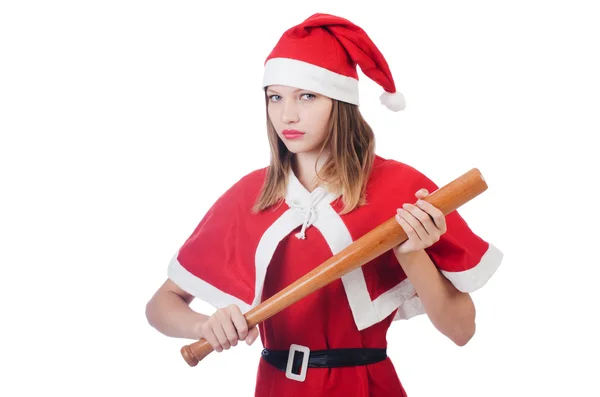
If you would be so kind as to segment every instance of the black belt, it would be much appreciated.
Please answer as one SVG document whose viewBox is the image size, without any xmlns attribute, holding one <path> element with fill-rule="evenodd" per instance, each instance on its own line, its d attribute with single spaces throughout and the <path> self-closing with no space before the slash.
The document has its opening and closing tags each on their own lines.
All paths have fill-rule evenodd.
<svg viewBox="0 0 600 397">
<path fill-rule="evenodd" d="M 299 373 L 303 376 L 301 369 L 304 360 L 305 352 L 309 351 L 308 361 L 306 367 L 315 368 L 327 368 L 366 365 L 382 361 L 387 358 L 386 349 L 370 348 L 350 348 L 323 350 L 316 350 L 310 351 L 306 348 L 292 344 L 290 350 L 276 350 L 263 349 L 262 354 L 262 358 L 267 362 L 282 371 L 289 371 L 288 361 L 291 367 L 292 376 Z M 295 355 L 290 363 L 288 360 L 290 352 Z"/>
</svg>

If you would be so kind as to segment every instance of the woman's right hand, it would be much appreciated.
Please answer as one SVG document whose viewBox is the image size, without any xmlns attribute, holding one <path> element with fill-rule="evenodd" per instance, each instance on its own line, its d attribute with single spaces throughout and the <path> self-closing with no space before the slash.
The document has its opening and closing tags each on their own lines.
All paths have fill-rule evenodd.
<svg viewBox="0 0 600 397">
<path fill-rule="evenodd" d="M 239 340 L 246 341 L 247 345 L 251 345 L 258 337 L 258 330 L 256 326 L 248 329 L 248 325 L 246 320 L 238 306 L 233 304 L 226 307 L 219 309 L 204 322 L 200 327 L 201 337 L 207 340 L 216 352 L 227 350 L 232 346 L 236 346 Z"/>
</svg>

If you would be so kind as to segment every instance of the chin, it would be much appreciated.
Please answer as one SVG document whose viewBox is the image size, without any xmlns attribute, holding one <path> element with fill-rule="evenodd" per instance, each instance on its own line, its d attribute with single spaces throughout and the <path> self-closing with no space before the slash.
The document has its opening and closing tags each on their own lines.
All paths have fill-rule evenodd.
<svg viewBox="0 0 600 397">
<path fill-rule="evenodd" d="M 284 143 L 289 152 L 296 154 L 310 152 L 314 151 L 314 148 L 309 147 L 300 143 L 295 144 L 293 143 L 286 143 L 288 142 Z"/>
</svg>

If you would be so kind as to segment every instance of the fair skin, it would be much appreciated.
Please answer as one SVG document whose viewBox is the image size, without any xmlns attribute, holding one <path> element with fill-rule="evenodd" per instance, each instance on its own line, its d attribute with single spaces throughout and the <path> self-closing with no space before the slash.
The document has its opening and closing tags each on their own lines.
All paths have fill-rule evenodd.
<svg viewBox="0 0 600 397">
<path fill-rule="evenodd" d="M 266 94 L 269 99 L 267 108 L 269 117 L 279 137 L 290 152 L 294 153 L 294 171 L 298 179 L 308 190 L 312 190 L 316 178 L 315 165 L 318 160 L 317 169 L 319 169 L 329 156 L 328 150 L 324 150 L 319 159 L 319 153 L 322 145 L 328 134 L 328 124 L 333 104 L 332 99 L 308 90 L 303 90 L 285 86 L 276 85 L 267 87 Z M 299 131 L 303 134 L 300 138 L 290 139 L 283 132 L 291 130 Z"/>
<path fill-rule="evenodd" d="M 406 275 L 413 285 L 430 320 L 437 329 L 459 346 L 463 346 L 471 339 L 475 332 L 475 307 L 470 295 L 457 290 L 439 271 L 425 250 L 439 240 L 441 235 L 446 232 L 445 217 L 440 210 L 423 200 L 429 193 L 426 189 L 422 189 L 415 193 L 418 200 L 416 205 L 408 203 L 404 204 L 402 209 L 398 209 L 396 219 L 407 234 L 409 239 L 393 249 L 395 255 Z"/>
<path fill-rule="evenodd" d="M 256 326 L 249 330 L 245 318 L 237 306 L 232 305 L 219 309 L 210 316 L 193 311 L 189 306 L 194 297 L 175 285 L 171 280 L 167 279 L 157 291 L 146 305 L 146 314 L 149 324 L 160 332 L 171 337 L 198 340 L 203 338 L 207 340 L 216 352 L 220 352 L 238 344 L 238 340 L 244 341 L 250 346 L 258 337 L 258 330 Z"/>
<path fill-rule="evenodd" d="M 417 205 L 408 203 L 398 210 L 396 219 L 405 231 L 408 239 L 392 250 L 421 300 L 427 314 L 436 328 L 459 346 L 466 344 L 475 333 L 475 309 L 469 294 L 458 291 L 437 269 L 424 249 L 437 242 L 446 229 L 445 217 L 439 210 L 423 200 L 429 193 L 424 188 L 414 194 L 419 200 Z M 327 136 L 329 119 L 332 107 L 331 99 L 313 92 L 284 86 L 271 86 L 267 88 L 268 104 L 268 115 L 279 137 L 294 156 L 294 171 L 298 179 L 308 190 L 312 190 L 316 180 L 315 163 L 318 170 L 330 155 L 326 149 L 319 158 L 320 149 Z M 248 328 L 245 318 L 238 307 L 234 305 L 219 309 L 210 316 L 193 311 L 189 306 L 194 297 L 183 290 L 167 279 L 146 305 L 146 316 L 152 326 L 167 336 L 191 339 L 206 339 L 216 352 L 227 350 L 242 340 L 251 345 L 258 337 L 258 327 Z M 294 131 L 302 133 L 294 139 L 285 133 Z"/>
</svg>

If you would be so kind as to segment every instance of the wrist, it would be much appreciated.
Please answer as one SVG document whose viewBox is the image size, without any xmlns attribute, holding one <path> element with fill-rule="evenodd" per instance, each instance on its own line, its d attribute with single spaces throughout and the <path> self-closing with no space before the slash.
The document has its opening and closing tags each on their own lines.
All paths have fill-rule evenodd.
<svg viewBox="0 0 600 397">
<path fill-rule="evenodd" d="M 209 317 L 200 313 L 197 313 L 196 317 L 195 315 L 195 320 L 192 324 L 191 331 L 194 339 L 200 340 L 204 337 L 202 331 L 202 327 L 208 318 Z"/>
<path fill-rule="evenodd" d="M 419 258 L 422 258 L 422 254 L 426 251 L 422 250 L 407 252 L 399 252 L 398 246 L 394 248 L 394 253 L 399 263 L 403 266 L 410 266 L 419 263 Z"/>
</svg>

